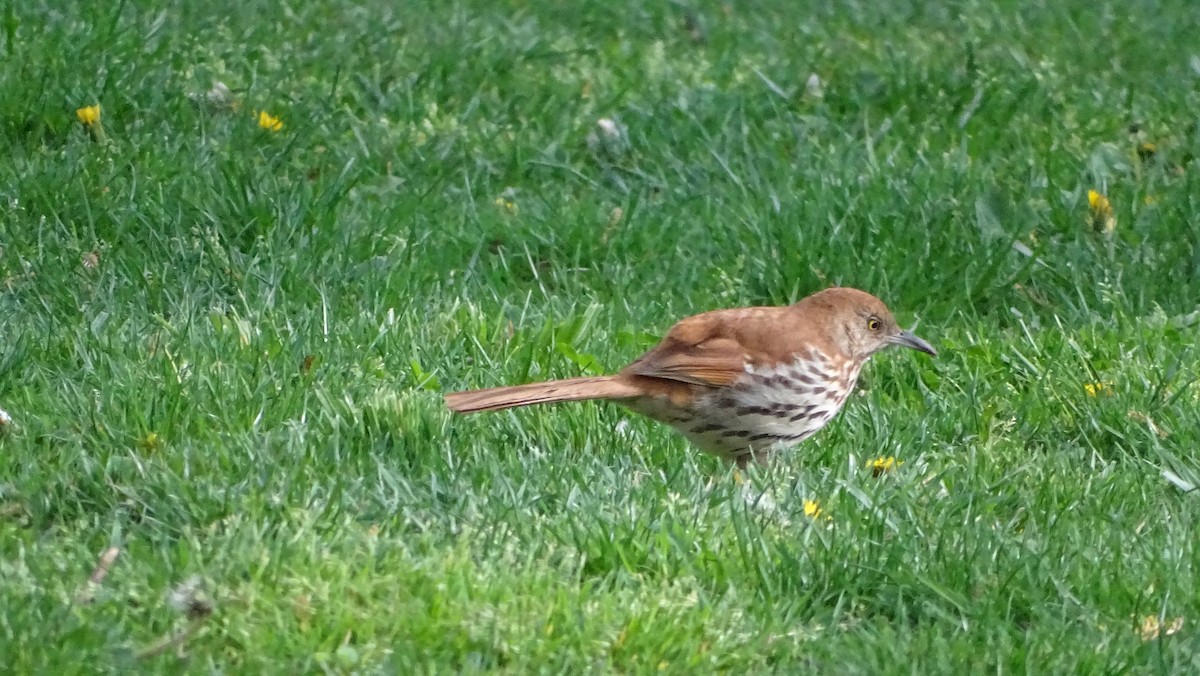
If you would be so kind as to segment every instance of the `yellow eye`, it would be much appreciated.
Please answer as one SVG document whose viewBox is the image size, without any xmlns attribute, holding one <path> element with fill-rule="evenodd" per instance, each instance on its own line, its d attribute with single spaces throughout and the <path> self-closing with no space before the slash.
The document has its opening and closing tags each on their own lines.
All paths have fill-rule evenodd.
<svg viewBox="0 0 1200 676">
<path fill-rule="evenodd" d="M 881 327 L 881 323 L 879 319 L 875 318 L 869 318 L 867 325 L 870 331 L 878 331 Z"/>
</svg>

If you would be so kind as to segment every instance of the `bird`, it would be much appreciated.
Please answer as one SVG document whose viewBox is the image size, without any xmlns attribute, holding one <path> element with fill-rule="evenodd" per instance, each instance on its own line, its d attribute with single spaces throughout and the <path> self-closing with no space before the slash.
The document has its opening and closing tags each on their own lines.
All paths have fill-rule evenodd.
<svg viewBox="0 0 1200 676">
<path fill-rule="evenodd" d="M 855 386 L 861 369 L 874 354 L 892 345 L 904 346 L 936 357 L 937 351 L 929 342 L 899 327 L 887 305 L 868 292 L 848 287 L 826 288 L 787 306 L 764 306 L 714 310 L 688 317 L 675 324 L 657 345 L 617 373 L 448 393 L 443 397 L 449 410 L 464 414 L 551 403 L 596 400 L 610 401 L 674 428 L 699 449 L 745 468 L 749 463 L 766 464 L 774 455 L 807 439 L 828 424 L 842 408 Z"/>
</svg>

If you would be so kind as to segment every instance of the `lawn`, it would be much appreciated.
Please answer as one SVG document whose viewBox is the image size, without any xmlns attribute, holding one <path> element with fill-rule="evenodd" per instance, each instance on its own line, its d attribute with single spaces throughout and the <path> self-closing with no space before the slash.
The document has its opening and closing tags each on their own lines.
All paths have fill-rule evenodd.
<svg viewBox="0 0 1200 676">
<path fill-rule="evenodd" d="M 0 664 L 11 672 L 436 673 L 454 672 L 1194 673 L 1200 669 L 1200 311 L 1200 50 L 1200 16 L 1190 0 L 769 3 L 329 2 L 70 3 L 29 0 L 0 8 Z M 936 358 L 897 349 L 875 357 L 845 411 L 817 436 L 771 465 L 739 475 L 662 427 L 610 405 L 583 403 L 452 418 L 441 392 L 613 371 L 639 356 L 678 318 L 717 307 L 788 303 L 835 283 L 870 290 L 941 351 Z"/>
</svg>

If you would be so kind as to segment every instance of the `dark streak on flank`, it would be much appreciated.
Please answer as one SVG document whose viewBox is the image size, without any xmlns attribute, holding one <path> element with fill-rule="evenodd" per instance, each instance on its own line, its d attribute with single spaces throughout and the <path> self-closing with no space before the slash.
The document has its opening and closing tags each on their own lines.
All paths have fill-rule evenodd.
<svg viewBox="0 0 1200 676">
<path fill-rule="evenodd" d="M 801 411 L 789 418 L 789 422 L 797 422 L 804 419 L 815 418 L 814 413 L 819 406 L 815 404 L 811 404 L 803 407 Z"/>
<path fill-rule="evenodd" d="M 804 384 L 809 385 L 815 384 L 813 377 L 809 374 L 798 369 L 793 369 L 789 372 L 792 379 Z"/>
<path fill-rule="evenodd" d="M 723 425 L 714 423 L 709 423 L 705 424 L 702 424 L 690 429 L 692 434 L 705 434 L 725 429 Z"/>
<path fill-rule="evenodd" d="M 753 433 L 749 430 L 733 429 L 728 429 L 721 432 L 719 436 L 723 438 L 735 437 L 742 438 L 748 437 Z"/>
</svg>

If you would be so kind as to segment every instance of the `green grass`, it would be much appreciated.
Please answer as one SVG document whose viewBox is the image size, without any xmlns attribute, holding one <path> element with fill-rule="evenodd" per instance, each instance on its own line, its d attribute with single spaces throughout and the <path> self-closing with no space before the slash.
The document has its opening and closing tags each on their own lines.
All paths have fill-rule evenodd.
<svg viewBox="0 0 1200 676">
<path fill-rule="evenodd" d="M 1187 673 L 1200 669 L 1200 493 L 1200 417 L 1196 307 L 1199 284 L 1199 16 L 1189 0 L 1142 2 L 776 3 L 551 3 L 246 2 L 160 11 L 148 3 L 6 3 L 0 25 L 0 408 L 13 417 L 0 439 L 0 659 L 14 673 L 147 670 L 155 672 L 428 672 Z M 788 302 L 836 282 L 873 291 L 942 350 L 936 359 L 898 350 L 875 358 L 848 410 L 816 438 L 739 487 L 727 467 L 694 451 L 663 427 L 595 403 L 451 419 L 439 392 L 617 369 L 636 357 L 678 318 L 715 307 Z M 190 622 L 166 597 L 196 575 L 211 611 L 177 649 L 143 653 Z M 1108 195 L 1118 226 L 1107 238 L 1088 225 L 1088 189 Z M 237 94 L 237 111 L 195 101 L 219 79 Z M 105 579 L 81 599 L 101 551 L 121 548 Z M 103 142 L 76 121 L 76 108 L 102 105 Z M 588 145 L 604 116 L 623 126 L 618 143 Z M 1148 615 L 1183 628 L 1147 641 L 1137 630 Z M 876 478 L 863 463 L 896 455 L 900 469 Z M 257 127 L 260 109 L 283 119 L 277 134 Z M 745 499 L 746 491 L 774 499 L 775 511 Z M 805 500 L 819 500 L 823 516 L 805 516 Z"/>
</svg>

